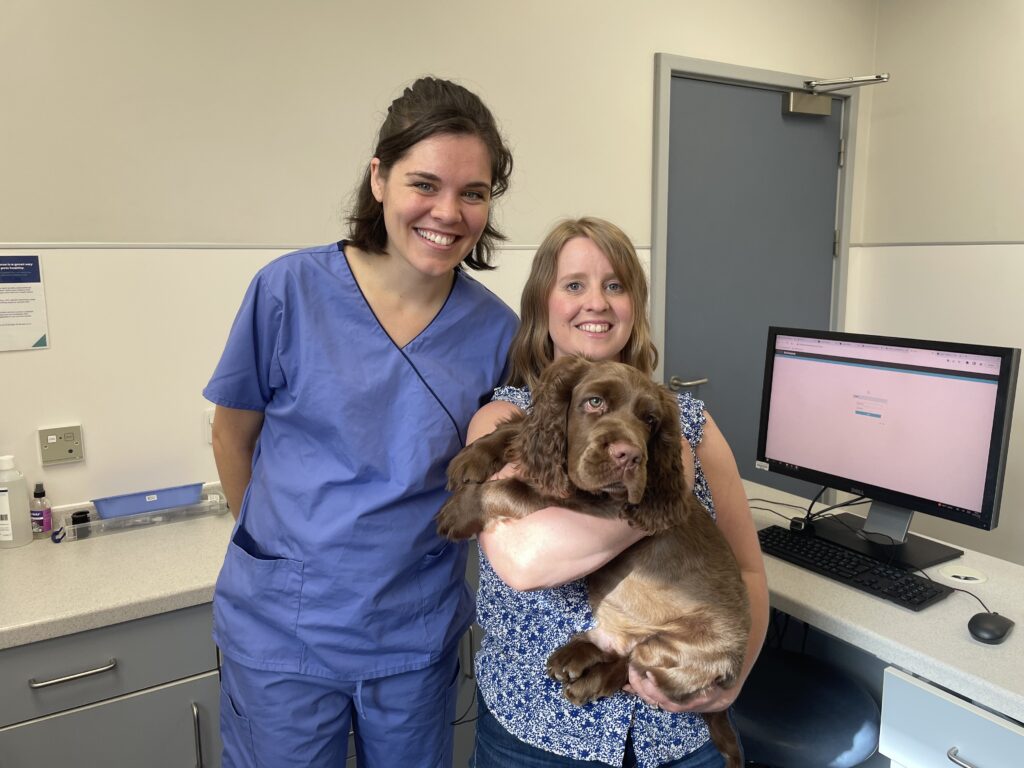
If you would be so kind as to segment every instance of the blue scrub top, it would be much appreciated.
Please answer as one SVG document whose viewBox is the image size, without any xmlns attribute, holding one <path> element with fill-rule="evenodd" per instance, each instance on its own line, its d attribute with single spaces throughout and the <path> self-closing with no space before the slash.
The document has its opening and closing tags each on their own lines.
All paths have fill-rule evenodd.
<svg viewBox="0 0 1024 768">
<path fill-rule="evenodd" d="M 367 679 L 421 668 L 434 663 L 472 619 L 472 597 L 464 580 L 466 547 L 437 537 L 433 518 L 445 498 L 445 468 L 464 442 L 469 420 L 503 375 L 508 347 L 516 326 L 515 314 L 487 289 L 459 270 L 449 297 L 429 326 L 401 350 L 382 329 L 354 278 L 339 243 L 284 255 L 259 271 L 244 297 L 222 357 L 203 395 L 221 406 L 263 411 L 265 419 L 254 454 L 251 479 L 214 594 L 214 638 L 224 654 L 251 667 L 350 680 Z"/>
</svg>

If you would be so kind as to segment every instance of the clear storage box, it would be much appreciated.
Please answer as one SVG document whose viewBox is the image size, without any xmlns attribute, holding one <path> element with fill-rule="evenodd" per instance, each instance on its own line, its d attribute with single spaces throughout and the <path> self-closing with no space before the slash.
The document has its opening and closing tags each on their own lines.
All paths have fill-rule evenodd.
<svg viewBox="0 0 1024 768">
<path fill-rule="evenodd" d="M 151 512 L 175 507 L 199 504 L 203 483 L 191 484 L 107 497 L 92 500 L 100 519 L 105 519 Z"/>
</svg>

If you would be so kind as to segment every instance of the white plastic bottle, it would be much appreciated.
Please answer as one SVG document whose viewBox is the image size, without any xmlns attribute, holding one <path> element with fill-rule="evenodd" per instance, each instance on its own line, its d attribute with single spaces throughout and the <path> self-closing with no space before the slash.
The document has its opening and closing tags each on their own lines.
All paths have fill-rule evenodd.
<svg viewBox="0 0 1024 768">
<path fill-rule="evenodd" d="M 13 455 L 0 456 L 0 548 L 10 548 L 22 546 L 31 542 L 33 538 L 27 485 L 24 476 L 17 470 Z"/>
</svg>

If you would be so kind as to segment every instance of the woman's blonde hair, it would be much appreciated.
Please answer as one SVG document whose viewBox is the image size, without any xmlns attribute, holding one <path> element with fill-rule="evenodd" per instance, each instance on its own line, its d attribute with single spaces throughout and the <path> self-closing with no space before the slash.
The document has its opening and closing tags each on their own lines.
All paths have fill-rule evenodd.
<svg viewBox="0 0 1024 768">
<path fill-rule="evenodd" d="M 633 328 L 619 359 L 650 376 L 657 364 L 659 354 L 652 341 L 648 316 L 648 290 L 646 276 L 630 240 L 620 228 L 605 220 L 593 217 L 560 221 L 544 239 L 536 253 L 521 296 L 520 326 L 510 348 L 508 385 L 535 388 L 541 373 L 554 360 L 554 350 L 548 327 L 548 300 L 557 276 L 559 254 L 567 242 L 577 237 L 589 238 L 608 257 L 614 272 L 632 302 Z"/>
</svg>

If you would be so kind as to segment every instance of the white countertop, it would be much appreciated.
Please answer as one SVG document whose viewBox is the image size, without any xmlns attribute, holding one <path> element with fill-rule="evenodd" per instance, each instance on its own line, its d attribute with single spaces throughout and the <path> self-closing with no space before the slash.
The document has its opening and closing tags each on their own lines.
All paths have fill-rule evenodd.
<svg viewBox="0 0 1024 768">
<path fill-rule="evenodd" d="M 55 544 L 46 538 L 22 547 L 0 550 L 0 649 L 11 647 L 210 602 L 234 522 L 231 514 L 227 513 Z"/>
<path fill-rule="evenodd" d="M 0 551 L 0 647 L 6 648 L 209 602 L 234 522 L 230 513 L 58 544 L 42 539 L 24 547 Z M 1024 723 L 1024 571 L 1024 567 L 969 550 L 959 562 L 985 573 L 989 580 L 969 586 L 991 609 L 1011 617 L 1018 625 L 1002 645 L 989 646 L 972 639 L 966 630 L 969 618 L 983 609 L 973 598 L 957 593 L 917 614 L 771 557 L 765 556 L 772 606 L 885 661 L 927 679 L 996 712 Z M 748 482 L 748 495 L 800 503 L 800 499 Z M 758 527 L 786 521 L 769 512 L 753 510 Z M 935 566 L 927 572 L 935 579 L 949 583 Z"/>
<path fill-rule="evenodd" d="M 989 580 L 964 586 L 941 575 L 939 566 L 928 569 L 927 575 L 939 582 L 968 589 L 985 602 L 989 609 L 1007 616 L 1017 623 L 1009 637 L 1000 645 L 986 645 L 970 637 L 967 627 L 970 618 L 984 609 L 969 595 L 956 593 L 917 614 L 770 556 L 764 556 L 772 606 L 889 663 L 946 688 L 987 708 L 1024 723 L 1024 567 L 969 550 L 956 563 L 981 571 Z M 745 481 L 748 495 L 806 504 L 803 500 Z M 752 510 L 758 527 L 774 524 L 787 525 L 785 520 L 766 511 Z M 800 515 L 797 511 L 778 506 L 778 511 L 788 515 Z"/>
</svg>

